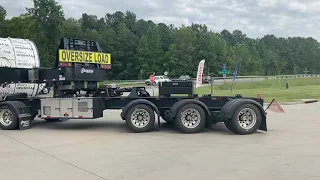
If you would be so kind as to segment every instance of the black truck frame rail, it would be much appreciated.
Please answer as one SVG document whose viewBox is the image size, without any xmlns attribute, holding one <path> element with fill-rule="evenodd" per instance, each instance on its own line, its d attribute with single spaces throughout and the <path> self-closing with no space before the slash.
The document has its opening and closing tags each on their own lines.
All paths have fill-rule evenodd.
<svg viewBox="0 0 320 180">
<path fill-rule="evenodd" d="M 52 85 L 54 93 L 52 97 L 29 97 L 24 93 L 7 95 L 0 100 L 0 128 L 4 130 L 27 129 L 32 127 L 32 120 L 37 116 L 49 122 L 53 122 L 60 121 L 64 119 L 93 119 L 103 117 L 103 111 L 110 109 L 118 109 L 122 110 L 121 117 L 133 132 L 147 132 L 152 130 L 157 120 L 160 128 L 160 118 L 169 123 L 173 123 L 182 133 L 196 133 L 201 131 L 206 128 L 211 129 L 212 125 L 219 122 L 223 122 L 228 129 L 234 133 L 243 135 L 248 134 L 252 134 L 258 130 L 267 131 L 266 114 L 263 108 L 264 99 L 260 98 L 245 98 L 240 95 L 232 96 L 214 96 L 207 94 L 200 96 L 194 93 L 194 84 L 190 81 L 177 81 L 158 83 L 159 96 L 151 96 L 148 92 L 145 87 L 138 87 L 124 88 L 108 86 L 109 85 L 98 86 L 98 82 L 106 79 L 106 75 L 107 69 L 100 68 L 100 65 L 81 63 L 76 63 L 69 67 L 41 68 L 33 68 L 29 69 L 0 67 L 0 85 L 5 86 L 11 83 L 15 83 L 19 82 L 24 83 L 30 82 L 37 83 L 45 82 Z M 89 50 L 101 52 L 98 42 L 85 41 L 75 46 L 76 41 L 68 39 L 63 39 L 59 48 L 64 49 L 70 49 L 70 47 L 78 47 L 92 45 Z M 129 96 L 123 96 L 123 93 L 129 93 Z"/>
</svg>

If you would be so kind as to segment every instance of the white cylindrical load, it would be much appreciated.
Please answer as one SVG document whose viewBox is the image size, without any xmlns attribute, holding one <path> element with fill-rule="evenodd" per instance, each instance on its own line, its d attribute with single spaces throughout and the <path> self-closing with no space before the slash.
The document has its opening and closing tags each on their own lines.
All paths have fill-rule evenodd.
<svg viewBox="0 0 320 180">
<path fill-rule="evenodd" d="M 23 68 L 29 68 L 40 67 L 40 61 L 37 49 L 35 43 L 27 39 L 9 38 L 0 38 L 0 66 L 4 67 Z M 37 95 L 43 85 L 44 84 L 28 83 L 14 83 L 12 84 L 8 84 L 7 87 L 0 87 L 0 96 L 3 96 L 9 94 L 23 93 L 27 93 L 29 96 L 33 96 Z"/>
</svg>

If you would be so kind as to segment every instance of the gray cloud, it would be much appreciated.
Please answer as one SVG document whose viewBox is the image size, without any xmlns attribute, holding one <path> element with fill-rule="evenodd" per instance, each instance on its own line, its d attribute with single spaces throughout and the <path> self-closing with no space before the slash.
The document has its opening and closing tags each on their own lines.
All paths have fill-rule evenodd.
<svg viewBox="0 0 320 180">
<path fill-rule="evenodd" d="M 103 18 L 107 12 L 112 13 L 116 11 L 124 11 L 129 10 L 137 14 L 138 18 L 146 19 L 158 22 L 171 23 L 180 26 L 181 24 L 202 23 L 206 24 L 211 30 L 219 32 L 224 29 L 232 30 L 237 29 L 241 30 L 249 36 L 254 38 L 261 37 L 266 34 L 273 34 L 284 37 L 293 36 L 313 37 L 320 40 L 320 1 L 318 0 L 196 0 L 127 0 L 57 0 L 63 6 L 66 17 L 71 17 L 80 18 L 82 13 L 87 13 L 96 15 Z M 1 0 L 1 4 L 5 7 L 8 12 L 8 18 L 18 15 L 25 12 L 25 7 L 32 7 L 32 0 L 19 0 L 19 3 L 11 3 L 11 0 Z"/>
</svg>

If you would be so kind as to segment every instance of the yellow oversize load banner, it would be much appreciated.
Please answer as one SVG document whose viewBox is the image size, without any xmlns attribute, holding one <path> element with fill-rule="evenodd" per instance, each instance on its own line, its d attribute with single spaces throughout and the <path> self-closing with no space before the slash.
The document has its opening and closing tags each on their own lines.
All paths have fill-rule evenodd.
<svg viewBox="0 0 320 180">
<path fill-rule="evenodd" d="M 111 54 L 98 52 L 81 51 L 67 50 L 59 50 L 59 60 L 60 62 L 75 63 L 93 63 L 105 65 L 110 65 L 111 63 Z"/>
</svg>

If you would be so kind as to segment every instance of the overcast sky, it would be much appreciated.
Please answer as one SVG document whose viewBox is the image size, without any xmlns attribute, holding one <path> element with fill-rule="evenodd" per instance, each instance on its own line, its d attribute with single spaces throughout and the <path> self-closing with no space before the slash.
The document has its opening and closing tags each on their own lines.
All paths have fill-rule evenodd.
<svg viewBox="0 0 320 180">
<path fill-rule="evenodd" d="M 103 18 L 107 12 L 112 13 L 116 11 L 124 11 L 129 10 L 135 13 L 139 19 L 151 20 L 155 22 L 173 23 L 178 26 L 182 24 L 203 23 L 207 25 L 211 30 L 219 32 L 224 29 L 231 31 L 235 29 L 241 30 L 250 37 L 261 37 L 265 34 L 274 34 L 277 36 L 295 36 L 312 37 L 320 41 L 320 0 L 196 0 L 104 0 L 56 0 L 63 6 L 66 17 L 71 17 L 80 18 L 82 13 L 93 14 Z M 0 5 L 5 6 L 9 18 L 20 14 L 26 12 L 25 7 L 32 7 L 33 4 L 31 0 L 16 0 L 17 3 L 12 3 L 12 0 L 0 0 Z"/>
</svg>

